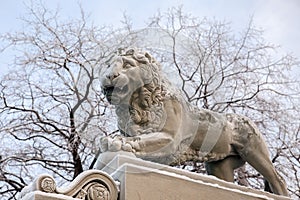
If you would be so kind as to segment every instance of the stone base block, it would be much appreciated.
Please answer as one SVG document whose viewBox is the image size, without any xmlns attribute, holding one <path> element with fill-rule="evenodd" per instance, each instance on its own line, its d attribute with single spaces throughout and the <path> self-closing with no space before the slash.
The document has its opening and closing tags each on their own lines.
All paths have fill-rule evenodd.
<svg viewBox="0 0 300 200">
<path fill-rule="evenodd" d="M 289 200 L 289 198 L 272 194 L 246 187 L 239 186 L 235 184 L 224 181 L 212 176 L 203 175 L 172 167 L 142 160 L 129 155 L 117 155 L 101 170 L 88 170 L 79 175 L 74 181 L 70 183 L 68 187 L 62 188 L 57 188 L 54 179 L 48 175 L 41 175 L 30 185 L 24 188 L 21 193 L 19 199 L 22 200 L 77 200 L 81 199 L 90 200 Z"/>
<path fill-rule="evenodd" d="M 71 197 L 65 195 L 59 194 L 48 193 L 40 191 L 34 191 L 36 192 L 31 192 L 30 194 L 26 195 L 27 196 L 21 199 L 23 200 L 79 200 L 79 199 Z"/>
<path fill-rule="evenodd" d="M 117 155 L 103 170 L 110 174 L 114 179 L 120 181 L 120 192 L 119 196 L 120 200 L 183 200 L 237 200 L 287 200 L 289 198 L 272 194 L 265 192 L 227 182 L 212 176 L 203 175 L 176 168 L 122 155 Z"/>
</svg>

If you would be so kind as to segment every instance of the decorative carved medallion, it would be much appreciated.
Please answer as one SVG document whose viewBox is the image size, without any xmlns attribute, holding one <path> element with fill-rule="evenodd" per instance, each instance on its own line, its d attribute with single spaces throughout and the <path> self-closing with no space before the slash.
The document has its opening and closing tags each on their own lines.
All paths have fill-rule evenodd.
<svg viewBox="0 0 300 200">
<path fill-rule="evenodd" d="M 44 192 L 51 193 L 53 193 L 55 191 L 56 185 L 53 179 L 49 177 L 46 177 L 42 179 L 40 183 L 41 190 Z"/>
<path fill-rule="evenodd" d="M 74 196 L 75 198 L 91 200 L 107 200 L 111 199 L 110 191 L 109 190 L 105 185 L 98 182 L 92 182 L 81 189 L 81 190 L 78 194 Z"/>
<path fill-rule="evenodd" d="M 96 183 L 94 184 L 90 187 L 88 189 L 88 194 L 87 199 L 90 200 L 109 200 L 110 198 L 110 193 L 108 189 L 103 185 L 99 183 Z"/>
</svg>

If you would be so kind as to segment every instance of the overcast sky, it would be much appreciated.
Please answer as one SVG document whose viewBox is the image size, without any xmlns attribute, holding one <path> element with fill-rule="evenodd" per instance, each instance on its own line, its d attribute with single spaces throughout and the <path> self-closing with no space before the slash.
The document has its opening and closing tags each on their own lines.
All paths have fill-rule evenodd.
<svg viewBox="0 0 300 200">
<path fill-rule="evenodd" d="M 267 41 L 282 46 L 282 52 L 289 52 L 300 58 L 300 0 L 153 0 L 149 1 L 133 0 L 78 0 L 45 0 L 46 6 L 54 10 L 58 5 L 61 9 L 61 16 L 65 18 L 71 18 L 79 15 L 78 2 L 81 2 L 84 10 L 91 13 L 92 20 L 97 24 L 112 24 L 117 25 L 122 18 L 124 12 L 131 17 L 133 24 L 138 28 L 142 28 L 145 21 L 159 10 L 162 12 L 166 11 L 170 7 L 182 5 L 184 11 L 198 17 L 214 17 L 220 20 L 225 20 L 232 23 L 232 30 L 238 32 L 244 29 L 252 15 L 254 18 L 254 25 L 265 30 L 265 37 Z M 6 1 L 1 0 L 0 15 L 0 33 L 16 30 L 21 26 L 21 22 L 18 18 L 26 13 L 26 4 L 31 1 L 13 0 Z M 5 64 L 11 55 L 2 55 L 0 57 L 0 75 L 4 72 L 7 67 Z"/>
</svg>

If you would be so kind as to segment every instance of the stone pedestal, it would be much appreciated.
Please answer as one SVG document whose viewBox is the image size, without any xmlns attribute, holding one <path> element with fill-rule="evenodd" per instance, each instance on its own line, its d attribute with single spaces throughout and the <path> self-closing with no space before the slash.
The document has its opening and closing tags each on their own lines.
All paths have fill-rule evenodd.
<svg viewBox="0 0 300 200">
<path fill-rule="evenodd" d="M 117 155 L 105 168 L 101 169 L 109 174 L 116 180 L 120 181 L 120 192 L 119 196 L 120 200 L 183 200 L 210 200 L 208 199 L 217 200 L 260 200 L 287 200 L 289 198 L 272 194 L 246 187 L 244 187 L 218 179 L 212 176 L 203 175 L 190 172 L 176 168 L 151 162 L 146 161 L 139 159 L 122 155 Z"/>
<path fill-rule="evenodd" d="M 42 175 L 35 180 L 32 184 L 24 189 L 21 194 L 19 199 L 24 200 L 73 200 L 77 199 L 94 200 L 203 200 L 269 200 L 288 200 L 289 198 L 268 193 L 250 188 L 244 187 L 218 179 L 212 176 L 203 175 L 190 172 L 176 168 L 147 161 L 123 154 L 124 155 L 117 155 L 100 170 L 89 170 L 79 175 L 68 187 L 62 188 L 57 188 L 54 179 L 47 175 Z"/>
</svg>

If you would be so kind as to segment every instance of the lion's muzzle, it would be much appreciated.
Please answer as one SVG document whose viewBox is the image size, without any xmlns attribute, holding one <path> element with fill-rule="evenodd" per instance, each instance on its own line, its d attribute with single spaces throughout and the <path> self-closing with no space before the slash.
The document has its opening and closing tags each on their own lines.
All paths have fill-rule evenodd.
<svg viewBox="0 0 300 200">
<path fill-rule="evenodd" d="M 127 85 L 122 86 L 124 87 L 120 87 L 109 85 L 111 86 L 106 86 L 102 87 L 102 91 L 106 98 L 107 98 L 108 102 L 112 104 L 117 103 L 113 101 L 115 101 L 115 98 L 121 97 L 127 94 L 129 89 Z"/>
</svg>

